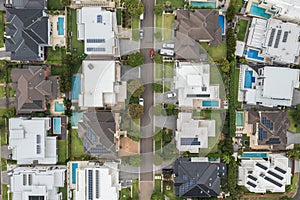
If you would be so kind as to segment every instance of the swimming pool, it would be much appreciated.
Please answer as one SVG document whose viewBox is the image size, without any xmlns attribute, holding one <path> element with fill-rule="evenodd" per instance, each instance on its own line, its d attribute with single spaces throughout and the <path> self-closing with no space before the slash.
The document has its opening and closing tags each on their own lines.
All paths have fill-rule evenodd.
<svg viewBox="0 0 300 200">
<path fill-rule="evenodd" d="M 258 16 L 268 19 L 272 16 L 269 14 L 265 13 L 266 11 L 265 9 L 258 6 L 258 3 L 252 2 L 250 10 L 250 14 L 253 15 Z"/>
<path fill-rule="evenodd" d="M 64 105 L 63 104 L 56 101 L 54 105 L 54 111 L 57 112 L 64 112 Z"/>
<path fill-rule="evenodd" d="M 216 2 L 209 2 L 211 1 L 205 2 L 199 2 L 194 1 L 190 2 L 191 7 L 192 6 L 201 7 L 207 7 L 216 8 Z"/>
<path fill-rule="evenodd" d="M 61 134 L 61 119 L 62 118 L 57 117 L 53 118 L 53 134 Z"/>
<path fill-rule="evenodd" d="M 222 35 L 226 34 L 225 33 L 225 17 L 223 15 L 219 15 L 218 18 L 218 25 L 222 27 Z"/>
<path fill-rule="evenodd" d="M 83 112 L 73 112 L 71 118 L 71 125 L 77 127 L 78 125 L 78 121 L 82 120 L 83 116 Z"/>
<path fill-rule="evenodd" d="M 267 153 L 252 152 L 244 152 L 241 157 L 244 158 L 267 158 Z"/>
<path fill-rule="evenodd" d="M 251 87 L 252 89 L 252 83 L 255 82 L 255 77 L 253 77 L 253 71 L 247 70 L 245 72 L 244 84 L 244 88 L 250 89 Z"/>
<path fill-rule="evenodd" d="M 72 184 L 76 184 L 76 170 L 78 167 L 78 163 L 72 163 Z"/>
<path fill-rule="evenodd" d="M 64 18 L 62 17 L 58 17 L 58 22 L 57 27 L 58 31 L 58 35 L 64 35 Z"/>
<path fill-rule="evenodd" d="M 237 112 L 236 115 L 236 126 L 240 127 L 244 126 L 244 113 L 242 112 Z"/>
<path fill-rule="evenodd" d="M 72 78 L 72 100 L 78 100 L 78 97 L 80 93 L 81 89 L 81 80 L 79 75 L 74 75 Z"/>
<path fill-rule="evenodd" d="M 250 49 L 249 48 L 247 55 L 248 58 L 254 59 L 259 61 L 263 61 L 265 59 L 263 57 L 259 57 L 258 55 L 259 51 L 258 50 Z"/>
<path fill-rule="evenodd" d="M 219 101 L 215 100 L 203 100 L 202 103 L 202 107 L 219 107 Z"/>
</svg>

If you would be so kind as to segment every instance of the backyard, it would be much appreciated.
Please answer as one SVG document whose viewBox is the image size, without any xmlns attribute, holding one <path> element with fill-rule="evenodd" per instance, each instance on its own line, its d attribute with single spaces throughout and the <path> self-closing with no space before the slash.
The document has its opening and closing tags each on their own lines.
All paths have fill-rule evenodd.
<svg viewBox="0 0 300 200">
<path fill-rule="evenodd" d="M 67 157 L 66 152 L 67 154 L 66 150 L 67 146 L 66 148 L 66 140 L 58 140 L 58 151 L 57 149 L 58 155 L 58 164 L 66 164 Z"/>
<path fill-rule="evenodd" d="M 289 110 L 287 111 L 288 113 L 288 118 L 290 122 L 290 125 L 288 130 L 292 132 L 299 133 L 300 133 L 300 124 L 296 123 L 296 122 L 293 117 L 293 112 L 298 112 L 293 110 Z"/>
<path fill-rule="evenodd" d="M 61 10 L 63 9 L 62 0 L 47 0 L 47 6 L 48 10 Z"/>
<path fill-rule="evenodd" d="M 207 51 L 210 57 L 214 60 L 216 60 L 222 57 L 226 57 L 227 53 L 226 42 L 225 40 L 220 46 L 211 46 L 207 44 L 209 43 L 200 43 L 200 44 L 202 47 L 203 48 Z"/>
<path fill-rule="evenodd" d="M 62 62 L 66 54 L 66 52 L 65 48 L 60 48 L 56 47 L 56 48 L 54 51 L 52 47 L 47 47 L 46 50 L 47 59 L 46 64 L 62 64 Z"/>
<path fill-rule="evenodd" d="M 84 154 L 84 148 L 83 143 L 79 137 L 78 136 L 78 131 L 76 129 L 72 129 L 71 136 L 71 157 L 74 158 L 82 157 Z"/>
<path fill-rule="evenodd" d="M 69 39 L 69 47 L 72 53 L 74 53 L 78 55 L 82 55 L 84 52 L 84 42 L 82 41 L 77 40 L 77 32 L 76 11 L 75 9 L 68 9 L 68 14 L 67 25 L 68 31 L 71 36 Z"/>
<path fill-rule="evenodd" d="M 184 0 L 169 0 L 169 3 L 170 1 L 172 7 L 175 8 L 183 8 L 184 6 Z M 156 4 L 165 5 L 163 4 L 167 1 L 165 0 L 156 0 Z"/>
<path fill-rule="evenodd" d="M 64 71 L 64 67 L 62 66 L 58 66 L 52 65 L 51 68 L 51 75 L 57 75 L 57 76 L 62 74 Z"/>
<path fill-rule="evenodd" d="M 166 41 L 172 40 L 172 25 L 174 22 L 175 17 L 174 14 L 163 14 L 163 40 Z"/>
<path fill-rule="evenodd" d="M 242 41 L 244 41 L 247 29 L 248 24 L 248 20 L 242 19 L 240 19 L 238 24 L 240 25 L 236 27 L 238 27 L 238 29 L 237 40 Z"/>
</svg>

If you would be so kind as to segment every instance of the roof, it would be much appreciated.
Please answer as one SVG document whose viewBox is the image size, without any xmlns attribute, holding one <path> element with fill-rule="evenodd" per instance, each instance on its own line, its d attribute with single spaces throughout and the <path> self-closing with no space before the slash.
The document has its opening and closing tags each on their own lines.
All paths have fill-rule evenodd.
<svg viewBox="0 0 300 200">
<path fill-rule="evenodd" d="M 58 92 L 58 81 L 56 77 L 47 77 L 46 72 L 46 66 L 29 66 L 26 68 L 16 68 L 12 69 L 11 74 L 11 78 L 13 83 L 13 87 L 16 92 L 16 100 L 15 105 L 17 113 L 30 113 L 40 111 L 44 111 L 48 99 L 56 99 Z"/>
<path fill-rule="evenodd" d="M 47 137 L 47 133 L 50 129 L 51 124 L 51 118 L 34 118 L 30 119 L 22 118 L 10 118 L 9 121 L 9 146 L 12 150 L 12 156 L 13 160 L 17 160 L 17 164 L 31 164 L 35 161 L 38 161 L 39 164 L 56 164 L 57 160 L 56 148 L 57 144 L 56 137 L 48 136 Z"/>
<path fill-rule="evenodd" d="M 186 35 L 197 41 L 207 41 L 214 46 L 221 45 L 222 41 L 222 28 L 218 25 L 218 21 L 219 11 L 215 10 L 207 9 L 197 9 L 193 10 L 176 10 L 176 18 L 174 24 L 174 29 L 176 33 L 176 37 L 181 34 Z"/>
<path fill-rule="evenodd" d="M 37 0 L 27 0 L 23 1 L 15 1 L 19 6 L 19 3 L 24 4 L 25 7 L 15 7 L 6 9 L 6 38 L 5 43 L 6 51 L 11 52 L 11 60 L 30 61 L 44 61 L 44 53 L 43 49 L 41 50 L 44 46 L 48 46 L 49 40 L 49 33 L 48 29 L 49 25 L 48 17 L 44 10 L 44 8 L 42 5 L 44 2 Z"/>
<path fill-rule="evenodd" d="M 12 0 L 12 6 L 16 8 L 21 8 L 32 9 L 30 8 L 38 9 L 42 9 L 46 8 L 47 5 L 45 0 Z"/>
<path fill-rule="evenodd" d="M 78 133 L 79 137 L 83 140 L 85 152 L 90 154 L 101 155 L 101 157 L 116 157 L 116 147 L 114 141 L 114 136 L 116 129 L 116 124 L 113 113 L 110 111 L 102 111 L 100 112 L 88 112 L 83 114 L 83 121 L 78 123 Z"/>
<path fill-rule="evenodd" d="M 220 170 L 227 167 L 225 165 L 220 163 L 218 165 L 207 162 L 200 162 L 194 161 L 190 158 L 179 158 L 175 161 L 174 170 L 175 177 L 174 180 L 174 191 L 176 196 L 183 197 L 211 197 L 218 196 L 220 192 L 220 176 L 218 176 L 218 168 Z"/>
</svg>

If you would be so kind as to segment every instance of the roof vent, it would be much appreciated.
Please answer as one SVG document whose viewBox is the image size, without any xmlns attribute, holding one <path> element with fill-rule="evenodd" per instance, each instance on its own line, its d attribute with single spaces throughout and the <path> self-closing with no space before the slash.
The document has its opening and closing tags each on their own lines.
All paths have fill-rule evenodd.
<svg viewBox="0 0 300 200">
<path fill-rule="evenodd" d="M 94 68 L 93 64 L 88 64 L 88 68 L 91 70 L 95 69 Z"/>
</svg>

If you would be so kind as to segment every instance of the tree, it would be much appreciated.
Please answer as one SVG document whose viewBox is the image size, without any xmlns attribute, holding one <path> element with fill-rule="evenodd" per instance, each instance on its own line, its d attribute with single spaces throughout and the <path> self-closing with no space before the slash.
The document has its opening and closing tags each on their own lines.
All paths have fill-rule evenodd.
<svg viewBox="0 0 300 200">
<path fill-rule="evenodd" d="M 128 132 L 127 130 L 128 137 L 135 141 L 139 141 L 142 135 L 143 134 L 139 131 L 135 130 L 129 130 Z"/>
<path fill-rule="evenodd" d="M 153 140 L 157 142 L 161 140 L 163 135 L 162 130 L 159 130 L 159 131 L 155 133 L 156 134 L 152 136 Z"/>
<path fill-rule="evenodd" d="M 286 196 L 284 196 L 279 199 L 280 200 L 293 200 L 294 198 Z"/>
<path fill-rule="evenodd" d="M 132 66 L 130 67 L 135 67 L 140 66 L 144 63 L 144 59 L 143 55 L 139 52 L 135 52 L 137 53 L 133 53 L 129 55 L 128 61 L 128 65 Z"/>
<path fill-rule="evenodd" d="M 152 86 L 154 92 L 158 93 L 162 93 L 163 91 L 163 85 L 159 83 L 153 83 Z"/>
<path fill-rule="evenodd" d="M 235 18 L 235 14 L 236 14 L 234 5 L 230 5 L 227 10 L 226 15 L 226 19 L 229 21 L 233 20 Z"/>
<path fill-rule="evenodd" d="M 228 29 L 227 32 L 227 36 L 226 40 L 227 46 L 227 58 L 230 62 L 231 61 L 233 60 L 236 48 L 236 40 L 234 32 L 232 29 Z"/>
<path fill-rule="evenodd" d="M 71 0 L 62 0 L 62 4 L 64 7 L 69 6 L 70 6 L 71 2 Z"/>
<path fill-rule="evenodd" d="M 230 155 L 224 155 L 223 154 L 222 159 L 225 164 L 229 164 L 231 162 L 232 156 Z"/>
<path fill-rule="evenodd" d="M 139 79 L 134 79 L 128 82 L 127 88 L 129 92 L 130 92 L 132 96 L 136 97 L 140 97 L 144 91 L 144 89 L 145 89 L 141 80 L 142 79 L 137 78 Z"/>
<path fill-rule="evenodd" d="M 154 192 L 151 196 L 151 200 L 162 200 L 166 198 L 164 196 L 163 193 L 156 191 L 158 192 Z"/>
<path fill-rule="evenodd" d="M 132 119 L 140 119 L 144 113 L 144 107 L 138 104 L 129 104 L 129 115 L 130 115 Z"/>
<path fill-rule="evenodd" d="M 155 14 L 156 15 L 161 15 L 162 14 L 164 10 L 163 5 L 159 4 L 156 4 L 154 7 L 153 11 Z"/>
<path fill-rule="evenodd" d="M 143 12 L 144 14 L 144 6 L 142 2 L 140 1 L 142 0 L 124 0 L 124 4 L 127 9 L 127 10 L 130 15 L 130 16 L 135 17 L 139 17 Z"/>
<path fill-rule="evenodd" d="M 139 155 L 133 155 L 135 156 L 130 156 L 129 160 L 129 164 L 135 167 L 139 167 L 141 163 L 141 159 Z"/>
<path fill-rule="evenodd" d="M 220 58 L 215 61 L 218 67 L 219 66 L 221 68 L 222 72 L 227 73 L 230 71 L 230 64 L 228 60 L 224 57 L 222 57 Z"/>
<path fill-rule="evenodd" d="M 162 55 L 161 55 L 157 53 L 155 54 L 154 54 L 153 58 L 154 62 L 158 64 L 162 64 L 163 63 L 163 59 Z"/>
</svg>

